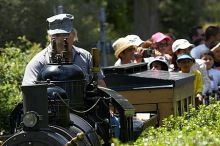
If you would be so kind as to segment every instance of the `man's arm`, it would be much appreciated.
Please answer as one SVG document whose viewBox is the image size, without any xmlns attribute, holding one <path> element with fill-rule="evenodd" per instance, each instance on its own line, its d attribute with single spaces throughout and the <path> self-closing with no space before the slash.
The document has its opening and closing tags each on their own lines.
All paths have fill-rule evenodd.
<svg viewBox="0 0 220 146">
<path fill-rule="evenodd" d="M 27 65 L 25 71 L 22 83 L 22 85 L 29 85 L 34 84 L 34 81 L 36 81 L 39 74 L 41 70 L 44 66 L 46 64 L 46 60 L 44 54 L 45 54 L 44 51 L 41 51 L 41 52 L 34 56 L 31 60 Z"/>
<path fill-rule="evenodd" d="M 30 85 L 35 83 L 33 82 L 37 80 L 37 77 L 40 71 L 40 69 L 39 65 L 38 65 L 34 62 L 29 62 L 27 66 L 26 67 L 22 83 L 22 85 Z"/>
</svg>

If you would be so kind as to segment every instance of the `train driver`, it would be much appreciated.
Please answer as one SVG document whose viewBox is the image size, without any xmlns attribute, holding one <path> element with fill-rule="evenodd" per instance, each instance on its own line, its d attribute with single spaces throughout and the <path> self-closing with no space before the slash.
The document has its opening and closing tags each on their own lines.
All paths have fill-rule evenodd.
<svg viewBox="0 0 220 146">
<path fill-rule="evenodd" d="M 36 81 L 38 75 L 43 67 L 48 63 L 49 63 L 49 55 L 52 49 L 52 44 L 51 46 L 52 38 L 55 38 L 56 41 L 57 51 L 59 54 L 64 48 L 64 38 L 67 38 L 68 45 L 68 49 L 72 49 L 73 55 L 73 63 L 79 66 L 83 71 L 85 75 L 88 84 L 92 77 L 91 69 L 92 65 L 92 58 L 91 54 L 87 51 L 81 48 L 79 48 L 73 45 L 74 41 L 78 41 L 76 29 L 74 29 L 73 25 L 73 21 L 74 17 L 72 15 L 68 14 L 59 14 L 46 19 L 49 24 L 49 30 L 47 31 L 50 44 L 44 49 L 33 57 L 26 67 L 26 68 L 23 79 L 22 85 L 27 85 L 34 84 L 34 81 Z M 102 72 L 101 71 L 98 75 L 98 84 L 101 86 L 106 86 L 104 80 L 103 81 L 104 76 Z"/>
</svg>

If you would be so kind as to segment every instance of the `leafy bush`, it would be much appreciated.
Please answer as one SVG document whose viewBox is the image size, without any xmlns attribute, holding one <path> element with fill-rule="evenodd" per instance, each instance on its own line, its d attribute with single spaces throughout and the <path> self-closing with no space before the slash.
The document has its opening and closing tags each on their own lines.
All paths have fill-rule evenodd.
<svg viewBox="0 0 220 146">
<path fill-rule="evenodd" d="M 140 146 L 178 146 L 205 146 L 209 145 L 214 146 L 220 145 L 220 134 L 219 136 L 220 128 L 220 101 L 211 104 L 207 106 L 204 105 L 199 107 L 199 110 L 194 110 L 196 109 L 191 107 L 190 111 L 186 113 L 182 116 L 175 117 L 172 115 L 168 118 L 163 121 L 164 125 L 158 128 L 151 127 L 145 130 L 137 140 L 133 143 L 123 144 L 117 139 L 113 139 L 114 145 L 127 146 L 131 145 Z"/>
<path fill-rule="evenodd" d="M 19 37 L 18 39 L 20 43 L 19 42 L 20 46 L 15 46 L 12 42 L 7 44 L 6 45 L 5 47 L 1 49 L 0 56 L 0 109 L 0 131 L 7 131 L 9 127 L 8 115 L 9 115 L 11 110 L 13 109 L 17 102 L 21 101 L 22 97 L 21 99 L 20 87 L 26 65 L 31 58 L 38 52 L 40 51 L 40 45 L 35 43 L 32 43 L 29 41 L 24 37 Z"/>
<path fill-rule="evenodd" d="M 212 104 L 208 106 L 200 106 L 199 110 L 195 110 L 193 107 L 188 113 L 186 113 L 182 116 L 177 117 L 171 116 L 168 118 L 164 120 L 164 124 L 162 127 L 156 128 L 151 128 L 143 132 L 141 136 L 139 138 L 134 144 L 135 145 L 144 145 L 148 146 L 154 145 L 155 146 L 171 145 L 176 146 L 176 145 L 180 146 L 187 145 L 196 145 L 200 146 L 211 145 L 220 145 L 220 138 L 219 134 L 220 130 L 220 102 L 215 103 L 217 104 Z"/>
</svg>

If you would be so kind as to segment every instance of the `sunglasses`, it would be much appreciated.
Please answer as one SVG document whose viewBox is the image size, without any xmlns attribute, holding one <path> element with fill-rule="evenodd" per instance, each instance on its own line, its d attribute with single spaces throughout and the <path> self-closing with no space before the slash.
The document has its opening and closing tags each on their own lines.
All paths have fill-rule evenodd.
<svg viewBox="0 0 220 146">
<path fill-rule="evenodd" d="M 159 42 L 158 47 L 164 48 L 162 47 L 166 47 L 170 45 L 170 42 L 166 42 L 164 43 L 160 43 Z"/>
<path fill-rule="evenodd" d="M 130 47 L 126 49 L 126 51 L 131 52 L 135 50 L 135 48 L 131 47 Z"/>
</svg>

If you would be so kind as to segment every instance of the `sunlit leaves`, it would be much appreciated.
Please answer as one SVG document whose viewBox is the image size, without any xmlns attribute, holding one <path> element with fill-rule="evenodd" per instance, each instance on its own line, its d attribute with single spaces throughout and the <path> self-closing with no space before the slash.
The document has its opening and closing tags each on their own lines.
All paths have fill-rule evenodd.
<svg viewBox="0 0 220 146">
<path fill-rule="evenodd" d="M 20 87 L 24 72 L 25 67 L 28 62 L 36 53 L 40 51 L 40 45 L 38 44 L 32 43 L 29 41 L 24 37 L 19 37 L 18 42 L 19 40 L 19 46 L 16 46 L 12 43 L 8 43 L 5 48 L 1 48 L 0 59 L 0 131 L 5 130 L 7 131 L 9 127 L 8 120 L 8 116 L 10 112 L 14 107 L 17 102 L 21 101 L 21 98 Z"/>
<path fill-rule="evenodd" d="M 150 128 L 144 132 L 142 134 L 139 138 L 134 144 L 135 145 L 144 145 L 149 146 L 153 145 L 160 146 L 166 145 L 177 146 L 175 145 L 182 146 L 189 146 L 196 145 L 200 146 L 211 145 L 220 145 L 220 138 L 219 134 L 220 130 L 220 102 L 218 102 L 214 104 L 210 104 L 209 106 L 200 106 L 199 110 L 195 110 L 193 107 L 188 113 L 186 113 L 182 116 L 177 117 L 171 116 L 168 118 L 164 120 L 164 124 L 162 127 L 156 128 Z"/>
</svg>

